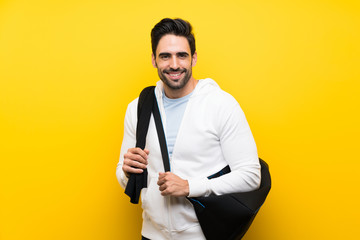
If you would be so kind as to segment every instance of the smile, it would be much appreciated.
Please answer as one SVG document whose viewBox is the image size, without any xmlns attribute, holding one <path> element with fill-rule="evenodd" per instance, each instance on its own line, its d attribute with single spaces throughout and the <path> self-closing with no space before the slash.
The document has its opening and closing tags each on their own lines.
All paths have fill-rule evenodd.
<svg viewBox="0 0 360 240">
<path fill-rule="evenodd" d="M 165 72 L 169 77 L 171 80 L 179 80 L 184 72 L 184 71 L 180 72 Z"/>
<path fill-rule="evenodd" d="M 175 77 L 180 75 L 182 73 L 179 73 L 175 74 L 169 74 L 170 76 Z"/>
</svg>

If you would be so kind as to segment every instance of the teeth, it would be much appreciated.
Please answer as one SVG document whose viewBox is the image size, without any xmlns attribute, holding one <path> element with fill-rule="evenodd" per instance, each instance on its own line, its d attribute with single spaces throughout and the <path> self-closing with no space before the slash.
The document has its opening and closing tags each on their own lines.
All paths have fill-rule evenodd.
<svg viewBox="0 0 360 240">
<path fill-rule="evenodd" d="M 178 73 L 176 74 L 170 74 L 170 76 L 178 76 L 182 73 Z"/>
</svg>

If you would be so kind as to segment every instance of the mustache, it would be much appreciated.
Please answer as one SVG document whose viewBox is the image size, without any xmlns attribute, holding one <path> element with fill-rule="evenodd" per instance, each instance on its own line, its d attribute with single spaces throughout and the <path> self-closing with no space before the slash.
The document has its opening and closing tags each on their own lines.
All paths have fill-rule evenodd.
<svg viewBox="0 0 360 240">
<path fill-rule="evenodd" d="M 182 69 L 178 68 L 176 69 L 170 68 L 169 70 L 165 70 L 162 72 L 169 74 L 170 72 L 173 73 L 183 73 L 184 71 L 184 74 L 187 70 L 186 69 Z"/>
</svg>

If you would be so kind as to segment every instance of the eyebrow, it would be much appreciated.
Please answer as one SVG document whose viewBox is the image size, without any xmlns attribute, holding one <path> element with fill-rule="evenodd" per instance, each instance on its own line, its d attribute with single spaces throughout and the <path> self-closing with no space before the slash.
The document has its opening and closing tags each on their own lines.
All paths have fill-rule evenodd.
<svg viewBox="0 0 360 240">
<path fill-rule="evenodd" d="M 159 53 L 158 57 L 159 55 L 159 57 L 164 56 L 169 56 L 172 54 L 165 52 L 161 52 L 163 53 Z"/>
<path fill-rule="evenodd" d="M 160 52 L 158 56 L 160 57 L 163 56 L 171 56 L 171 53 L 166 52 L 162 52 L 161 53 Z M 190 54 L 187 52 L 177 52 L 176 55 L 184 55 L 188 56 Z"/>
<path fill-rule="evenodd" d="M 180 55 L 184 55 L 188 56 L 189 55 L 188 52 L 179 52 L 175 54 Z"/>
</svg>

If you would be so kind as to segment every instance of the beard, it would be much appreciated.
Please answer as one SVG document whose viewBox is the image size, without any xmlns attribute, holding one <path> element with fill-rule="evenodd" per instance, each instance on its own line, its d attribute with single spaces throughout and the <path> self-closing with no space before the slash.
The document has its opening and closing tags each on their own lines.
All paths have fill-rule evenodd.
<svg viewBox="0 0 360 240">
<path fill-rule="evenodd" d="M 160 70 L 158 67 L 158 74 L 163 83 L 170 88 L 174 90 L 182 89 L 189 81 L 192 75 L 192 70 L 191 68 L 187 69 L 186 68 L 182 69 L 178 69 L 174 70 L 175 69 L 165 70 Z M 176 80 L 169 79 L 166 75 L 167 74 L 170 72 L 173 72 L 171 73 L 177 72 L 183 74 L 183 75 L 180 79 Z"/>
</svg>

